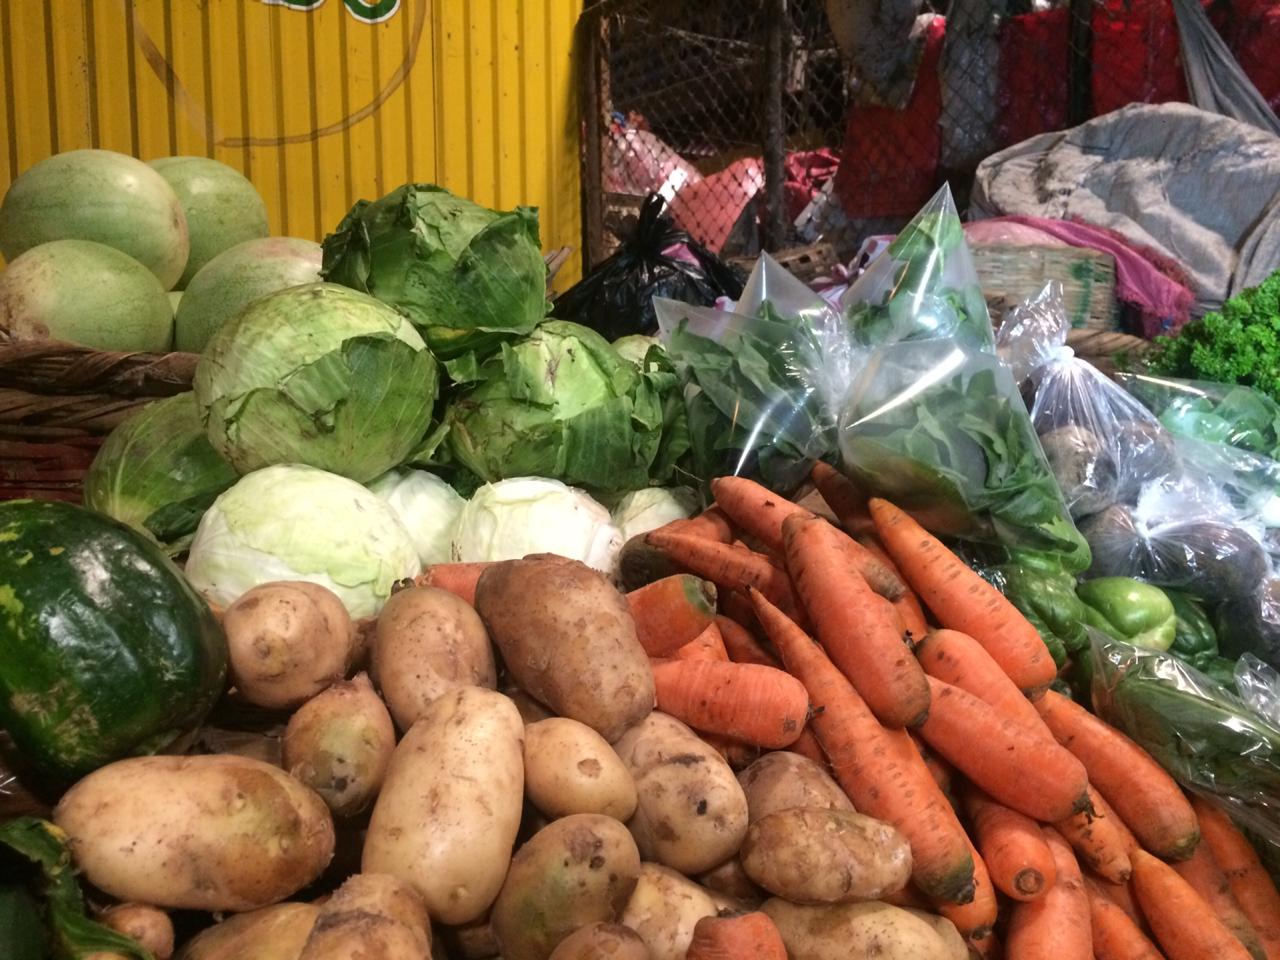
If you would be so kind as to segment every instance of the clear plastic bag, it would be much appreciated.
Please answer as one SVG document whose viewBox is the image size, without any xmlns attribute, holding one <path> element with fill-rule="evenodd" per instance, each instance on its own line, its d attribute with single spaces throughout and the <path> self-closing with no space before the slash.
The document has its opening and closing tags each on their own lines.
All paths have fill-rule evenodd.
<svg viewBox="0 0 1280 960">
<path fill-rule="evenodd" d="M 1171 378 L 1126 372 L 1117 375 L 1118 382 L 1157 416 L 1165 427 L 1174 434 L 1207 443 L 1229 446 L 1246 453 L 1274 460 L 1280 459 L 1280 405 L 1264 394 L 1248 386 Z"/>
<path fill-rule="evenodd" d="M 1273 725 L 1280 726 L 1280 671 L 1249 653 L 1245 653 L 1237 660 L 1234 671 L 1235 688 L 1240 698 L 1253 710 Z"/>
</svg>

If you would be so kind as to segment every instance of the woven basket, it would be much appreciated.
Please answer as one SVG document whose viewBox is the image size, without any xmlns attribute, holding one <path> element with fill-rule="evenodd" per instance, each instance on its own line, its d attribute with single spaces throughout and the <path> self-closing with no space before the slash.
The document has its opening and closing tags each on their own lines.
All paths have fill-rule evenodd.
<svg viewBox="0 0 1280 960">
<path fill-rule="evenodd" d="M 1055 280 L 1062 284 L 1065 304 L 1073 329 L 1115 331 L 1119 324 L 1119 306 L 1115 297 L 1115 262 L 1110 254 L 1075 247 L 1029 246 L 979 246 L 972 249 L 976 270 L 994 322 L 999 323 L 1008 309 L 1039 294 L 1047 282 Z"/>
<path fill-rule="evenodd" d="M 1151 342 L 1139 337 L 1113 331 L 1078 329 L 1069 332 L 1067 342 L 1077 356 L 1092 364 L 1109 377 L 1114 377 L 1117 370 L 1115 359 L 1117 354 L 1126 354 L 1136 358 L 1151 347 Z"/>
<path fill-rule="evenodd" d="M 184 353 L 157 354 L 105 352 L 54 341 L 15 343 L 0 341 L 0 499 L 25 497 L 79 501 L 85 474 L 106 434 L 130 414 L 151 400 L 189 390 L 199 355 Z"/>
</svg>

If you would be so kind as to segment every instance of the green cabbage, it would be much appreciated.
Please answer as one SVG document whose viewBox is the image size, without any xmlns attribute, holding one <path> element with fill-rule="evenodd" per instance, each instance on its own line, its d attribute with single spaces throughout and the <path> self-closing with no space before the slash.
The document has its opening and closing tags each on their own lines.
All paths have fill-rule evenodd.
<svg viewBox="0 0 1280 960">
<path fill-rule="evenodd" d="M 521 207 L 509 212 L 492 211 L 435 185 L 407 184 L 376 201 L 358 201 L 333 233 L 324 240 L 322 274 L 325 279 L 370 294 L 408 316 L 438 356 L 447 360 L 469 352 L 490 353 L 502 340 L 529 333 L 546 314 L 546 267 L 541 252 L 536 209 Z"/>
<path fill-rule="evenodd" d="M 413 539 L 421 562 L 425 566 L 449 561 L 451 541 L 458 517 L 466 502 L 448 483 L 431 473 L 420 470 L 397 470 L 389 472 L 368 485 L 370 490 L 389 504 Z"/>
<path fill-rule="evenodd" d="M 367 483 L 403 461 L 427 431 L 439 385 L 436 361 L 412 326 L 401 314 L 368 296 L 334 284 L 311 283 L 282 290 L 254 301 L 212 337 L 196 369 L 193 388 L 213 446 L 242 474 L 274 464 L 300 462 Z"/>
</svg>

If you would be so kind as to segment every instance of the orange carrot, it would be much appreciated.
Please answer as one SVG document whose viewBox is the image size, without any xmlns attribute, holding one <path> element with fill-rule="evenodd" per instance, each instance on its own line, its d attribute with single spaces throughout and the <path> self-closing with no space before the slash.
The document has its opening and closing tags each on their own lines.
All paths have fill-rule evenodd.
<svg viewBox="0 0 1280 960">
<path fill-rule="evenodd" d="M 876 593 L 895 604 L 907 594 L 907 587 L 896 570 L 884 562 L 866 547 L 837 528 L 833 528 L 836 535 L 833 539 L 845 554 L 847 561 L 857 569 L 867 583 Z"/>
<path fill-rule="evenodd" d="M 812 729 L 811 724 L 807 724 L 798 739 L 790 745 L 789 750 L 806 757 L 826 769 L 830 767 L 827 758 Z"/>
<path fill-rule="evenodd" d="M 452 593 L 470 604 L 474 606 L 476 587 L 480 576 L 491 564 L 487 562 L 460 562 L 430 565 L 415 578 L 415 584 L 421 586 L 432 586 Z"/>
<path fill-rule="evenodd" d="M 744 548 L 683 534 L 654 531 L 647 535 L 648 541 L 668 554 L 671 559 L 691 572 L 711 581 L 723 590 L 743 590 L 751 586 L 761 591 L 773 602 L 785 608 L 795 609 L 791 585 L 785 570 L 780 569 L 762 555 Z"/>
<path fill-rule="evenodd" d="M 1133 897 L 1129 882 L 1121 884 L 1112 883 L 1092 873 L 1086 875 L 1086 883 L 1123 910 L 1136 925 L 1145 930 L 1145 920 L 1142 916 Z"/>
<path fill-rule="evenodd" d="M 1054 830 L 1044 830 L 1044 836 L 1054 858 L 1056 880 L 1043 896 L 1031 902 L 1016 902 L 1012 909 L 1006 943 L 1006 953 L 1010 960 L 1093 960 L 1089 901 L 1079 867 L 1068 844 Z"/>
<path fill-rule="evenodd" d="M 691 660 L 669 660 L 652 662 L 658 708 L 698 730 L 718 734 L 768 749 L 778 749 L 794 743 L 805 724 L 809 708 L 809 699 L 804 685 L 783 670 L 752 664 Z"/>
<path fill-rule="evenodd" d="M 918 642 L 929 632 L 929 626 L 923 609 L 919 600 L 905 581 L 900 572 L 876 540 L 871 536 L 862 537 L 859 541 L 872 555 L 878 559 L 896 576 L 903 586 L 903 592 L 899 599 L 891 601 L 897 611 L 911 642 Z"/>
<path fill-rule="evenodd" d="M 714 622 L 716 591 L 714 584 L 689 574 L 677 574 L 654 582 L 625 594 L 641 645 L 651 657 L 665 657 L 696 638 Z"/>
<path fill-rule="evenodd" d="M 929 677 L 933 697 L 929 715 L 919 732 L 926 742 L 993 799 L 1033 819 L 1051 822 L 1067 818 L 1085 806 L 1088 779 L 1084 766 L 1071 753 L 996 712 L 993 707 L 966 691 Z"/>
<path fill-rule="evenodd" d="M 779 661 L 757 641 L 752 632 L 730 617 L 722 614 L 716 616 L 716 622 L 729 659 L 741 663 L 755 663 L 766 666 L 781 667 Z M 741 594 L 735 593 L 744 603 L 750 604 Z M 750 614 L 754 622 L 754 613 Z"/>
<path fill-rule="evenodd" d="M 989 933 L 985 936 L 980 938 L 973 938 L 969 940 L 970 953 L 981 960 L 1000 960 L 1004 956 L 1002 945 L 994 933 Z"/>
<path fill-rule="evenodd" d="M 874 527 L 867 509 L 867 497 L 846 475 L 827 463 L 818 460 L 811 470 L 810 476 L 823 499 L 846 531 L 852 535 L 858 535 L 871 531 Z"/>
<path fill-rule="evenodd" d="M 761 635 L 755 616 L 754 609 L 743 590 L 718 590 L 720 612 L 731 619 L 758 639 Z"/>
<path fill-rule="evenodd" d="M 951 921 L 965 938 L 982 938 L 992 931 L 998 916 L 998 903 L 995 889 L 987 867 L 979 852 L 957 821 L 956 826 L 964 835 L 974 866 L 974 898 L 967 904 L 956 904 L 940 901 L 934 905 L 934 911 Z"/>
<path fill-rule="evenodd" d="M 788 670 L 804 684 L 813 708 L 810 721 L 836 778 L 860 812 L 893 824 L 906 836 L 913 854 L 913 877 L 918 887 L 930 897 L 962 903 L 974 898 L 973 865 L 966 839 L 942 793 L 931 778 L 905 732 L 884 729 L 850 683 L 815 642 L 758 590 L 749 592 L 757 614 Z"/>
<path fill-rule="evenodd" d="M 1053 740 L 1035 708 L 983 646 L 967 634 L 955 630 L 939 629 L 928 632 L 917 646 L 915 652 L 925 672 L 932 677 L 964 690 L 986 702 L 999 714 L 1049 740 Z"/>
<path fill-rule="evenodd" d="M 1005 597 L 903 511 L 887 501 L 873 497 L 868 503 L 881 542 L 910 587 L 943 626 L 968 634 L 983 645 L 1019 688 L 1032 697 L 1048 687 L 1057 673 L 1052 656 L 1034 627 Z"/>
<path fill-rule="evenodd" d="M 1050 690 L 1035 705 L 1054 737 L 1084 764 L 1091 783 L 1133 832 L 1143 847 L 1169 860 L 1187 859 L 1194 850 L 1199 834 L 1195 812 L 1171 777 L 1136 743 L 1071 700 Z"/>
<path fill-rule="evenodd" d="M 914 731 L 909 731 L 913 744 L 919 753 L 932 778 L 945 795 L 950 795 L 953 786 L 954 772 L 950 765 L 917 736 Z"/>
<path fill-rule="evenodd" d="M 695 924 L 692 939 L 685 954 L 686 960 L 787 960 L 787 952 L 780 933 L 771 919 L 761 911 L 736 916 L 720 917 L 705 916 Z"/>
<path fill-rule="evenodd" d="M 835 539 L 844 535 L 820 518 L 793 517 L 784 522 L 788 566 L 799 595 L 825 651 L 853 685 L 881 723 L 891 727 L 913 726 L 921 722 L 929 709 L 929 689 L 923 670 L 905 643 L 890 614 L 892 607 L 870 589 L 858 571 L 846 560 Z"/>
<path fill-rule="evenodd" d="M 776 495 L 760 484 L 743 477 L 727 476 L 712 480 L 710 486 L 717 505 L 737 527 L 759 540 L 774 552 L 781 553 L 784 545 L 782 530 L 783 520 L 794 515 L 813 517 L 812 513 L 797 504 Z"/>
<path fill-rule="evenodd" d="M 963 792 L 964 805 L 973 825 L 973 836 L 996 887 L 1014 900 L 1029 901 L 1042 896 L 1053 884 L 1056 876 L 1054 860 L 1040 827 L 1033 820 L 994 801 L 971 786 Z"/>
<path fill-rule="evenodd" d="M 1093 949 L 1095 960 L 1165 960 L 1161 953 L 1129 915 L 1092 884 L 1086 881 L 1086 890 L 1089 901 Z"/>
<path fill-rule="evenodd" d="M 676 532 L 705 538 L 728 544 L 733 538 L 733 528 L 727 516 L 717 506 L 712 506 L 702 513 L 694 517 L 672 521 L 661 528 L 669 532 Z"/>
<path fill-rule="evenodd" d="M 1236 901 L 1256 932 L 1269 960 L 1280 960 L 1280 895 L 1249 841 L 1235 826 L 1227 815 L 1197 797 L 1193 802 L 1205 840 L 1226 877 Z"/>
<path fill-rule="evenodd" d="M 729 657 L 723 641 L 718 625 L 713 621 L 706 629 L 695 638 L 672 653 L 669 659 L 678 660 L 728 661 Z"/>
<path fill-rule="evenodd" d="M 1249 952 L 1223 923 L 1200 895 L 1172 867 L 1143 850 L 1136 850 L 1131 857 L 1133 866 L 1132 885 L 1135 897 L 1154 934 L 1154 938 L 1169 960 L 1251 960 Z"/>
<path fill-rule="evenodd" d="M 701 738 L 719 752 L 733 770 L 738 771 L 745 769 L 761 756 L 762 751 L 760 747 L 728 737 L 712 733 L 700 733 Z"/>
<path fill-rule="evenodd" d="M 1174 869 L 1205 901 L 1223 923 L 1249 951 L 1256 960 L 1266 960 L 1266 952 L 1256 932 L 1233 895 L 1227 878 L 1219 866 L 1208 843 L 1202 841 L 1190 859 L 1174 865 Z"/>
<path fill-rule="evenodd" d="M 913 884 L 909 883 L 900 890 L 881 896 L 881 901 L 897 907 L 921 910 L 934 913 L 935 908 L 933 904 L 919 892 Z"/>
<path fill-rule="evenodd" d="M 1121 884 L 1127 881 L 1131 873 L 1130 850 L 1137 848 L 1136 839 L 1098 792 L 1091 785 L 1088 789 L 1089 808 L 1055 824 L 1056 828 L 1073 847 L 1081 861 L 1097 874 L 1112 883 Z"/>
</svg>

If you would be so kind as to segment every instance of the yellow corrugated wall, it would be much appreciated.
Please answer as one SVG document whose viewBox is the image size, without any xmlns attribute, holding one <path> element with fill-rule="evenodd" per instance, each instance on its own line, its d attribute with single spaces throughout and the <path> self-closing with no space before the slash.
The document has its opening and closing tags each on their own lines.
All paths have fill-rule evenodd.
<svg viewBox="0 0 1280 960">
<path fill-rule="evenodd" d="M 580 237 L 577 92 L 571 40 L 583 0 L 400 0 L 390 17 L 373 24 L 349 10 L 376 5 L 367 0 L 0 0 L 0 189 L 25 168 L 55 152 L 92 146 L 126 152 L 146 160 L 175 154 L 212 156 L 245 172 L 267 200 L 272 232 L 320 240 L 358 198 L 375 198 L 407 181 L 435 182 L 486 205 L 505 208 L 525 203 L 539 207 L 544 250 L 572 245 L 576 253 L 560 273 L 558 288 L 578 276 Z"/>
</svg>

